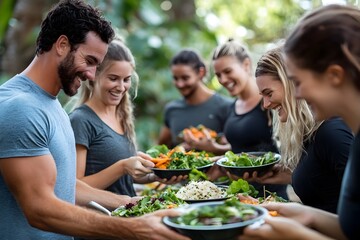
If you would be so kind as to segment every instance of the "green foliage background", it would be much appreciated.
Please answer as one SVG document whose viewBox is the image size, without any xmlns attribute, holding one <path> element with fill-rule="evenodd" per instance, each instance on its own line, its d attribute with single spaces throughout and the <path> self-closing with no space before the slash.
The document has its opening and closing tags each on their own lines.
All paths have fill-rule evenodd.
<svg viewBox="0 0 360 240">
<path fill-rule="evenodd" d="M 130 0 L 124 0 L 115 7 L 107 15 L 118 29 L 119 34 L 123 36 L 134 55 L 137 61 L 137 70 L 140 77 L 140 84 L 138 96 L 135 100 L 136 110 L 136 128 L 139 148 L 143 150 L 156 143 L 162 122 L 163 108 L 168 101 L 181 97 L 173 86 L 171 74 L 169 70 L 169 61 L 174 54 L 183 48 L 193 48 L 199 51 L 206 62 L 210 63 L 211 52 L 218 43 L 230 37 L 238 39 L 251 48 L 257 49 L 259 53 L 264 50 L 267 44 L 284 37 L 288 29 L 304 11 L 300 6 L 292 1 L 279 1 L 286 4 L 270 4 L 267 0 L 253 1 L 233 0 L 223 1 L 196 0 L 196 13 L 192 18 L 182 19 L 172 19 L 171 13 L 164 11 L 159 7 L 162 1 L 143 0 L 136 3 Z M 262 27 L 256 26 L 256 20 L 261 18 L 257 14 L 260 8 L 269 12 Z M 217 81 L 210 72 L 208 79 L 208 86 L 218 91 L 223 91 Z M 253 33 L 252 37 L 248 36 L 238 36 L 236 30 L 239 26 L 249 30 L 249 35 Z M 218 16 L 213 20 L 217 27 L 210 27 L 209 16 Z"/>
<path fill-rule="evenodd" d="M 169 68 L 169 62 L 172 56 L 182 48 L 193 48 L 200 52 L 208 64 L 214 47 L 231 37 L 239 40 L 245 44 L 251 52 L 254 65 L 260 55 L 278 41 L 286 37 L 287 33 L 307 8 L 310 9 L 321 5 L 321 1 L 301 0 L 203 0 L 174 0 L 170 1 L 156 0 L 88 0 L 89 3 L 100 8 L 111 22 L 116 31 L 125 41 L 133 53 L 137 62 L 137 71 L 140 77 L 140 85 L 137 98 L 134 100 L 136 108 L 136 131 L 140 150 L 145 150 L 156 143 L 159 131 L 162 124 L 162 113 L 164 105 L 168 102 L 180 96 L 172 84 L 172 79 Z M 0 58 L 5 50 L 3 42 L 6 31 L 12 19 L 12 12 L 16 4 L 17 0 L 2 0 L 0 12 L 1 17 L 0 26 Z M 225 93 L 210 71 L 207 84 L 213 89 Z M 195 6 L 193 13 L 178 17 L 185 3 L 193 2 Z M 0 69 L 0 83 L 8 79 L 6 69 Z M 59 99 L 65 105 L 69 100 L 64 94 L 60 94 Z M 172 8 L 166 11 L 160 7 L 172 4 Z M 39 28 L 34 28 L 31 36 L 37 36 Z M 32 46 L 35 50 L 35 37 L 31 37 Z M 348 1 L 352 4 L 357 1 Z"/>
</svg>

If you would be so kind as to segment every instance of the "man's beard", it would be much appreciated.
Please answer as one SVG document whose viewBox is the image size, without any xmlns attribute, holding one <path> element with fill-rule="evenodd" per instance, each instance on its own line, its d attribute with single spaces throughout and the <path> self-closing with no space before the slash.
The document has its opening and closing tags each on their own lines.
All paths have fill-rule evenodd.
<svg viewBox="0 0 360 240">
<path fill-rule="evenodd" d="M 81 74 L 75 71 L 74 64 L 74 54 L 70 53 L 69 53 L 63 61 L 62 60 L 60 64 L 58 67 L 58 72 L 64 93 L 69 96 L 72 96 L 76 94 L 78 89 L 76 88 L 75 90 L 74 85 L 77 77 L 78 77 L 82 79 L 84 78 Z"/>
</svg>

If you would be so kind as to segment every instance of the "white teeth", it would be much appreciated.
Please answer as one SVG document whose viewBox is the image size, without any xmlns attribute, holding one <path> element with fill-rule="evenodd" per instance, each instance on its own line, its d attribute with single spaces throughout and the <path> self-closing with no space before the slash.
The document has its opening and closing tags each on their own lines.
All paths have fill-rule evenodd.
<svg viewBox="0 0 360 240">
<path fill-rule="evenodd" d="M 121 95 L 117 93 L 110 92 L 110 94 L 116 97 L 119 97 Z"/>
<path fill-rule="evenodd" d="M 227 87 L 228 89 L 232 89 L 234 87 L 235 83 L 232 82 L 232 83 L 227 84 Z"/>
</svg>

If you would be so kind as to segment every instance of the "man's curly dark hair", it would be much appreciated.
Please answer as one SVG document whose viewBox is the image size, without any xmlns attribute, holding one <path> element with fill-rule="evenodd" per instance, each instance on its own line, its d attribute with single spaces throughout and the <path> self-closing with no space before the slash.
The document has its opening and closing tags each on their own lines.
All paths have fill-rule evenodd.
<svg viewBox="0 0 360 240">
<path fill-rule="evenodd" d="M 80 0 L 62 0 L 50 10 L 46 17 L 41 24 L 41 29 L 37 41 L 37 45 L 36 54 L 38 55 L 48 51 L 52 48 L 52 46 L 61 35 L 67 36 L 71 45 L 72 50 L 74 50 L 78 44 L 84 43 L 87 34 L 91 31 L 95 32 L 101 39 L 105 43 L 109 44 L 114 37 L 114 32 L 110 24 L 101 14 L 98 10 Z"/>
</svg>

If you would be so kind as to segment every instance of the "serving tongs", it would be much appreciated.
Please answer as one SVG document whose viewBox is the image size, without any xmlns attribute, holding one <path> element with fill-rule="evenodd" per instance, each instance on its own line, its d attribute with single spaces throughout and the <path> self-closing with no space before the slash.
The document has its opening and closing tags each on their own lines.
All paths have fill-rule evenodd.
<svg viewBox="0 0 360 240">
<path fill-rule="evenodd" d="M 91 201 L 88 203 L 88 207 L 89 206 L 110 216 L 112 216 L 111 212 L 109 210 L 98 203 L 94 201 Z"/>
</svg>

